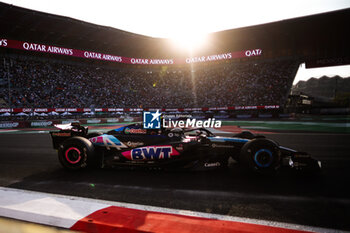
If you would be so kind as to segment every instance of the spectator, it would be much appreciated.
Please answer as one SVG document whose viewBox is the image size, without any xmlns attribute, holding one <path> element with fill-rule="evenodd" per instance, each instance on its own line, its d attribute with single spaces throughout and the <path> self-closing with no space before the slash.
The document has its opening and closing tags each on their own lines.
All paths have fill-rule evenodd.
<svg viewBox="0 0 350 233">
<path fill-rule="evenodd" d="M 150 71 L 145 69 L 141 70 L 113 68 L 104 69 L 93 66 L 65 64 L 54 60 L 48 62 L 25 58 L 12 59 L 6 58 L 4 63 L 0 63 L 0 73 L 2 81 L 0 85 L 0 98 L 14 108 L 57 108 L 78 107 L 82 108 L 91 106 L 104 107 L 137 108 L 141 106 L 145 108 L 176 108 L 199 107 L 245 106 L 254 105 L 282 105 L 285 101 L 299 64 L 294 61 L 246 62 L 236 62 L 220 64 L 213 64 L 193 70 L 186 66 L 181 69 L 164 71 Z M 11 90 L 11 104 L 9 99 L 6 67 L 11 64 L 9 71 Z"/>
</svg>

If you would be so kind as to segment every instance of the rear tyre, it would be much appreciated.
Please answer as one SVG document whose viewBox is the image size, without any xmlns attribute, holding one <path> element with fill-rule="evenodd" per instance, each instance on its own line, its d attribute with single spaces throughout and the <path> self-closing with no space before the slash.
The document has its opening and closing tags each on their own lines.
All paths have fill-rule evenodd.
<svg viewBox="0 0 350 233">
<path fill-rule="evenodd" d="M 65 169 L 72 170 L 77 170 L 85 168 L 94 162 L 94 148 L 92 143 L 88 139 L 81 137 L 72 137 L 63 142 L 63 143 L 59 148 L 58 153 L 58 157 L 61 164 Z"/>
<path fill-rule="evenodd" d="M 87 134 L 86 138 L 89 139 L 95 137 L 101 136 L 103 133 L 99 132 L 95 132 Z"/>
<path fill-rule="evenodd" d="M 254 139 L 244 145 L 241 150 L 240 157 L 240 162 L 254 171 L 264 172 L 268 172 L 275 171 L 279 167 L 280 163 L 280 151 L 278 145 L 274 142 L 270 140 L 263 138 L 257 138 L 259 139 Z"/>
<path fill-rule="evenodd" d="M 256 135 L 249 131 L 243 131 L 240 133 L 233 136 L 246 139 L 254 139 Z"/>
</svg>

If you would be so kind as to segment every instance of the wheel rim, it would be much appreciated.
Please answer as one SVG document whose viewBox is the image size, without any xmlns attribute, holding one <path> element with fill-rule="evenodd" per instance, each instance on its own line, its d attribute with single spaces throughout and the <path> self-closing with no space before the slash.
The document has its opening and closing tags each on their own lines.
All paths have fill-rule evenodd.
<svg viewBox="0 0 350 233">
<path fill-rule="evenodd" d="M 81 159 L 81 153 L 79 149 L 75 147 L 70 147 L 70 148 L 66 150 L 65 155 L 66 160 L 71 164 L 77 164 Z"/>
<path fill-rule="evenodd" d="M 261 167 L 265 168 L 270 166 L 272 164 L 273 160 L 273 156 L 271 151 L 267 149 L 260 149 L 255 153 L 254 158 L 255 163 L 260 167 Z"/>
</svg>

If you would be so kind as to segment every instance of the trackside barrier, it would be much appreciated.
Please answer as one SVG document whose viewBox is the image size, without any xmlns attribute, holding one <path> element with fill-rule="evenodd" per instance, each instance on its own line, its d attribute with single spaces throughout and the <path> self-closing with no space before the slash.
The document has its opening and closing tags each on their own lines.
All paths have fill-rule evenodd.
<svg viewBox="0 0 350 233">
<path fill-rule="evenodd" d="M 236 117 L 240 119 L 245 119 L 252 118 L 252 115 L 250 114 L 246 114 L 242 115 L 237 115 Z"/>
<path fill-rule="evenodd" d="M 81 108 L 0 108 L 0 114 L 7 113 L 13 113 L 15 114 L 20 113 L 24 113 L 28 114 L 33 113 L 53 113 L 53 112 L 62 114 L 67 112 L 68 113 L 89 113 L 93 112 L 98 113 L 122 113 L 120 114 L 127 113 L 135 113 L 145 111 L 154 111 L 159 110 L 163 112 L 183 112 L 204 111 L 202 112 L 211 111 L 218 111 L 241 110 L 277 110 L 282 107 L 278 105 L 261 105 L 259 106 L 240 106 L 218 107 L 213 107 L 207 108 L 209 107 L 191 108 L 171 108 L 173 109 L 165 108 L 97 108 L 93 109 Z"/>
<path fill-rule="evenodd" d="M 140 117 L 129 117 L 127 118 L 116 118 L 110 119 L 106 118 L 86 119 L 73 119 L 51 120 L 47 120 L 25 121 L 8 121 L 0 122 L 0 129 L 10 129 L 21 128 L 42 127 L 48 127 L 52 126 L 56 124 L 66 124 L 76 122 L 82 124 L 95 124 L 110 123 L 135 122 L 140 121 L 143 119 Z"/>
<path fill-rule="evenodd" d="M 258 114 L 258 117 L 261 118 L 271 118 L 274 116 L 271 114 Z"/>
</svg>

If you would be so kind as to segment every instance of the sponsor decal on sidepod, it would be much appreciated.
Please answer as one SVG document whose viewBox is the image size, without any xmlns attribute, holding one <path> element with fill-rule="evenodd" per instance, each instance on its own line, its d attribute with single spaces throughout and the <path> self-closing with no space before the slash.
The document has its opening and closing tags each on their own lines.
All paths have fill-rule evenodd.
<svg viewBox="0 0 350 233">
<path fill-rule="evenodd" d="M 139 160 L 160 159 L 166 159 L 179 155 L 179 152 L 169 145 L 163 145 L 161 146 L 151 146 L 136 148 L 132 150 L 128 151 L 122 152 L 122 155 L 126 158 L 130 160 Z"/>
</svg>

